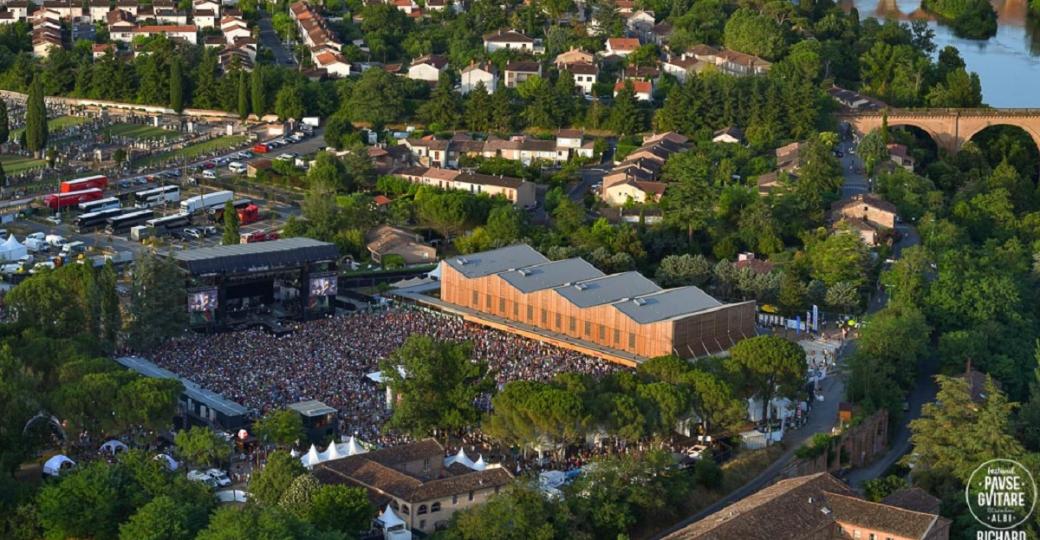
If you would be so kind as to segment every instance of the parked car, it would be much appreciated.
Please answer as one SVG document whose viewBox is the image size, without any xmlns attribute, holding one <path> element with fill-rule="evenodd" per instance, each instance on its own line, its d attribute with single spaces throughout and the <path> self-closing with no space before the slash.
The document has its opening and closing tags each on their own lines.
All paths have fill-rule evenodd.
<svg viewBox="0 0 1040 540">
<path fill-rule="evenodd" d="M 188 480 L 201 482 L 212 488 L 218 487 L 219 483 L 206 472 L 197 470 L 192 470 L 187 473 Z"/>
<path fill-rule="evenodd" d="M 210 179 L 216 179 L 217 177 L 215 173 L 211 170 L 207 170 L 202 173 L 203 178 Z"/>
<path fill-rule="evenodd" d="M 218 234 L 218 229 L 214 226 L 206 226 L 201 229 L 204 235 L 207 236 L 213 236 Z"/>
<path fill-rule="evenodd" d="M 199 230 L 195 228 L 184 228 L 183 232 L 185 236 L 190 238 L 199 239 L 203 238 L 203 234 Z"/>
<path fill-rule="evenodd" d="M 223 487 L 231 485 L 232 482 L 224 471 L 216 468 L 212 468 L 205 471 L 208 476 L 216 482 L 218 486 Z"/>
<path fill-rule="evenodd" d="M 216 167 L 215 163 L 211 161 L 208 161 L 203 164 L 203 168 L 207 170 L 212 169 Z"/>
<path fill-rule="evenodd" d="M 60 225 L 62 221 L 60 215 L 51 215 L 53 216 L 48 216 L 45 220 L 55 225 Z"/>
</svg>

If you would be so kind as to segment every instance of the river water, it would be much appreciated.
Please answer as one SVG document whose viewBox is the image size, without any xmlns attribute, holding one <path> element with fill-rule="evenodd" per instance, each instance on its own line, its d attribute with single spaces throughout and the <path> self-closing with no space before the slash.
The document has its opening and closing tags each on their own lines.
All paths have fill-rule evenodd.
<svg viewBox="0 0 1040 540">
<path fill-rule="evenodd" d="M 928 20 L 935 33 L 934 41 L 938 51 L 950 44 L 958 49 L 969 70 L 978 73 L 982 85 L 983 99 L 986 104 L 995 107 L 1040 108 L 1040 21 L 1038 17 L 1027 18 L 1028 0 L 990 0 L 998 14 L 998 30 L 995 36 L 987 40 L 970 40 L 956 37 L 950 28 L 936 23 L 920 9 L 920 0 L 846 0 L 842 3 L 847 7 L 855 6 L 862 18 L 868 17 L 896 19 L 906 21 L 919 19 Z"/>
</svg>

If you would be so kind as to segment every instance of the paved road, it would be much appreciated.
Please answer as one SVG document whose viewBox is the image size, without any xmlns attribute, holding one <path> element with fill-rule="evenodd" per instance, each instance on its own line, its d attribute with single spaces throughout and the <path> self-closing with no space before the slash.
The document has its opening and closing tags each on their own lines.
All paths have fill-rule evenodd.
<svg viewBox="0 0 1040 540">
<path fill-rule="evenodd" d="M 259 37 L 260 42 L 263 47 L 271 51 L 276 63 L 282 65 L 293 66 L 297 63 L 292 53 L 283 43 L 274 29 L 269 15 L 264 13 L 259 20 L 259 26 L 260 30 Z"/>
</svg>

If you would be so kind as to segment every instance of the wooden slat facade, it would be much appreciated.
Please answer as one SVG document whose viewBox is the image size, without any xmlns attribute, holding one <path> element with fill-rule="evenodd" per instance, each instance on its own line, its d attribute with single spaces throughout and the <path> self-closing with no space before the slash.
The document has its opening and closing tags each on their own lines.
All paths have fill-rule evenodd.
<svg viewBox="0 0 1040 540">
<path fill-rule="evenodd" d="M 506 319 L 528 324 L 550 331 L 647 358 L 675 353 L 686 358 L 716 353 L 726 349 L 741 338 L 754 336 L 755 304 L 751 302 L 725 305 L 677 319 L 669 319 L 643 324 L 636 322 L 609 303 L 580 309 L 551 288 L 524 294 L 496 274 L 469 279 L 448 265 L 442 263 L 441 282 L 441 299 L 446 302 Z"/>
</svg>

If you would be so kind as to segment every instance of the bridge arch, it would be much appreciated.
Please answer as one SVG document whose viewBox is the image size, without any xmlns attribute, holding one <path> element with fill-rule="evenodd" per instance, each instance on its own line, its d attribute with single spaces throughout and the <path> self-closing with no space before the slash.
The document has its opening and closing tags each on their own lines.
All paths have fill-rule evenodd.
<svg viewBox="0 0 1040 540">
<path fill-rule="evenodd" d="M 973 136 L 987 127 L 1002 125 L 1008 125 L 1018 127 L 1029 133 L 1037 147 L 1040 148 L 1040 109 L 895 109 L 887 112 L 887 122 L 889 126 L 907 125 L 917 127 L 930 135 L 936 143 L 937 147 L 951 154 L 955 153 Z M 880 127 L 884 113 L 880 111 L 841 113 L 839 119 L 848 123 L 858 133 L 862 135 Z"/>
<path fill-rule="evenodd" d="M 993 127 L 1009 126 L 1018 128 L 1030 136 L 1038 151 L 1040 151 L 1040 130 L 1024 123 L 1011 121 L 1012 122 L 1006 122 L 992 123 L 985 125 L 973 126 L 973 129 L 964 134 L 964 142 L 968 142 L 974 137 L 986 129 Z"/>
</svg>

